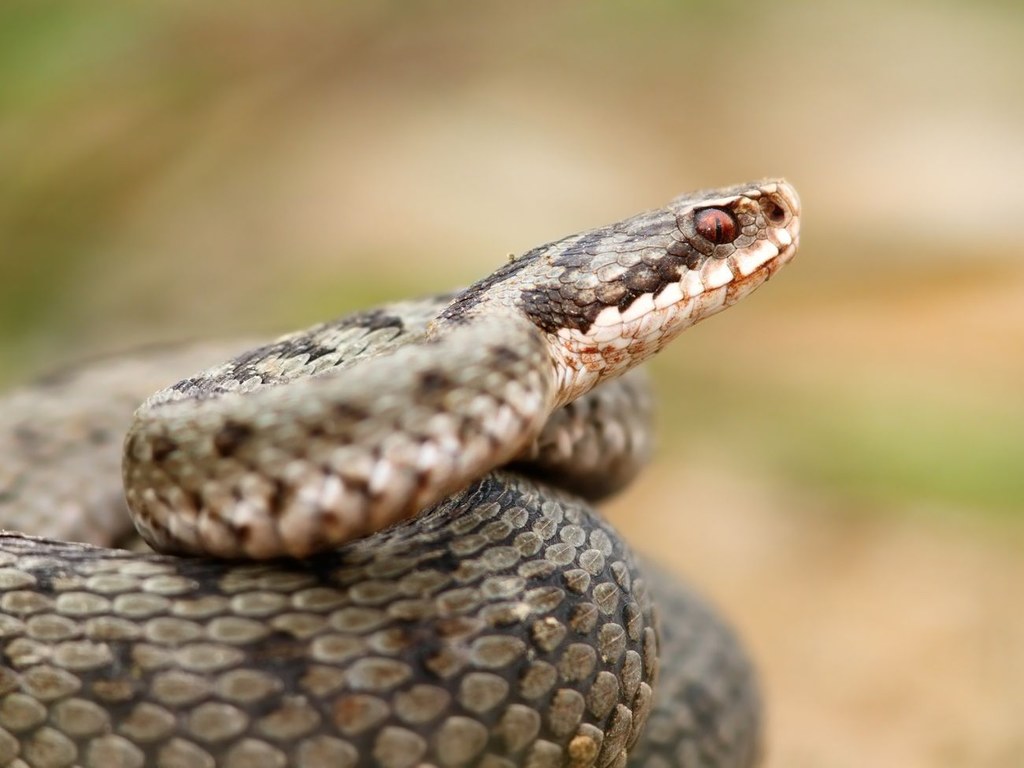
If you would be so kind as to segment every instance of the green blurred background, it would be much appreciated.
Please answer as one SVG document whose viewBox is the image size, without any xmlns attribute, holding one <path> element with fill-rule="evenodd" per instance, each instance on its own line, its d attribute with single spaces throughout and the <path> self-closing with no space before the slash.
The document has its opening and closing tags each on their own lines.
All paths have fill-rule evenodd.
<svg viewBox="0 0 1024 768">
<path fill-rule="evenodd" d="M 760 664 L 770 705 L 770 766 L 1024 766 L 1024 253 L 1019 230 L 1024 218 L 1024 6 L 1012 2 L 708 3 L 494 3 L 6 2 L 0 5 L 0 383 L 11 384 L 64 362 L 160 340 L 279 332 L 372 303 L 466 284 L 529 246 L 652 207 L 685 190 L 783 174 L 801 190 L 804 236 L 798 260 L 755 297 L 686 335 L 654 363 L 663 403 L 660 455 L 651 472 L 608 511 L 637 547 L 666 559 L 715 598 L 739 626 Z"/>
</svg>

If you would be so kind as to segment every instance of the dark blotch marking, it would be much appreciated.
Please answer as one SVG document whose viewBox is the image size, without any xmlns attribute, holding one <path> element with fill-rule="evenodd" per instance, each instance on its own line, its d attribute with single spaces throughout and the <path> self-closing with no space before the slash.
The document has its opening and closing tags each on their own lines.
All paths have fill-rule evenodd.
<svg viewBox="0 0 1024 768">
<path fill-rule="evenodd" d="M 341 327 L 356 327 L 365 328 L 371 331 L 392 328 L 400 331 L 404 329 L 404 323 L 400 317 L 389 313 L 383 309 L 375 309 L 350 316 L 347 321 L 340 323 Z"/>
<path fill-rule="evenodd" d="M 213 437 L 214 447 L 221 456 L 226 457 L 233 456 L 245 441 L 249 439 L 253 433 L 252 427 L 238 422 L 227 421 Z"/>
<path fill-rule="evenodd" d="M 513 349 L 505 345 L 499 345 L 494 348 L 493 352 L 496 362 L 500 364 L 509 364 L 518 362 L 520 359 L 520 355 Z"/>
<path fill-rule="evenodd" d="M 332 406 L 333 413 L 341 419 L 356 422 L 365 420 L 368 415 L 366 411 L 359 407 L 346 402 L 338 402 Z"/>
<path fill-rule="evenodd" d="M 641 263 L 624 274 L 624 279 L 629 291 L 637 294 L 652 293 L 662 287 L 664 281 L 653 267 Z"/>
<path fill-rule="evenodd" d="M 668 285 L 678 281 L 687 261 L 697 264 L 706 257 L 691 249 L 682 251 L 686 254 L 686 261 L 667 249 L 659 258 L 640 262 L 624 272 L 618 280 L 601 284 L 589 292 L 591 301 L 583 303 L 578 300 L 583 293 L 570 284 L 558 289 L 541 289 L 523 292 L 522 305 L 523 309 L 537 325 L 547 332 L 552 333 L 563 327 L 574 328 L 584 333 L 588 332 L 598 314 L 608 306 L 614 306 L 624 312 L 639 296 L 649 293 L 656 295 Z"/>
<path fill-rule="evenodd" d="M 617 305 L 626 293 L 626 288 L 621 282 L 613 282 L 601 284 L 596 290 L 595 295 L 597 302 L 604 306 Z"/>
<path fill-rule="evenodd" d="M 510 262 L 506 263 L 490 275 L 478 281 L 454 297 L 452 301 L 439 315 L 439 320 L 457 324 L 464 323 L 469 317 L 473 308 L 477 306 L 483 298 L 485 293 L 500 284 L 512 278 L 538 259 L 542 253 L 553 244 L 547 244 L 536 248 Z"/>
<path fill-rule="evenodd" d="M 564 270 L 555 289 L 550 286 L 523 291 L 520 306 L 533 322 L 550 334 L 561 328 L 571 328 L 587 333 L 602 310 L 610 306 L 625 310 L 641 295 L 648 293 L 656 294 L 669 284 L 679 280 L 682 270 L 688 261 L 694 263 L 703 258 L 692 246 L 679 240 L 681 234 L 675 212 L 666 208 L 646 212 L 609 226 L 566 239 L 559 254 L 552 259 L 551 264 Z M 613 239 L 620 242 L 623 253 L 631 251 L 641 256 L 640 260 L 625 271 L 619 279 L 594 285 L 591 276 L 595 255 Z"/>
<path fill-rule="evenodd" d="M 273 480 L 273 490 L 268 503 L 268 507 L 275 516 L 278 518 L 287 507 L 288 493 L 288 489 L 282 480 L 275 478 Z"/>
<path fill-rule="evenodd" d="M 421 389 L 426 393 L 435 393 L 450 388 L 451 384 L 450 380 L 443 372 L 435 370 L 429 370 L 422 373 L 419 379 Z"/>
<path fill-rule="evenodd" d="M 611 225 L 568 237 L 533 249 L 472 286 L 457 297 L 439 316 L 447 322 L 466 322 L 487 292 L 519 275 L 523 271 L 541 266 L 539 273 L 544 275 L 535 288 L 525 288 L 519 293 L 518 306 L 539 328 L 550 334 L 566 327 L 587 333 L 602 310 L 611 306 L 625 311 L 640 295 L 660 293 L 665 287 L 680 280 L 685 270 L 697 268 L 716 252 L 716 243 L 730 242 L 739 235 L 739 225 L 728 212 L 717 208 L 705 208 L 693 214 L 677 207 L 652 210 Z M 592 270 L 595 257 L 613 243 L 614 249 L 639 255 L 639 261 L 627 269 L 619 279 L 594 285 Z M 701 231 L 694 234 L 695 218 L 700 218 Z M 716 238 L 715 243 L 705 238 L 709 236 Z"/>
<path fill-rule="evenodd" d="M 697 250 L 688 242 L 684 240 L 676 240 L 667 248 L 667 253 L 675 259 L 678 260 L 677 263 L 689 269 L 697 269 L 706 257 L 706 256 Z"/>
<path fill-rule="evenodd" d="M 162 462 L 169 456 L 178 449 L 177 444 L 172 440 L 162 435 L 158 435 L 151 441 L 151 454 L 153 462 Z"/>
</svg>

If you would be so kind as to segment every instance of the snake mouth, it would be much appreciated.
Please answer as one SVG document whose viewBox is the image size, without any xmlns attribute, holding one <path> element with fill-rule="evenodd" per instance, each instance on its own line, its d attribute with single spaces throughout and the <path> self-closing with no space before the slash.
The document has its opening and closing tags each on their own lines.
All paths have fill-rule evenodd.
<svg viewBox="0 0 1024 768">
<path fill-rule="evenodd" d="M 681 322 L 678 330 L 669 335 L 658 347 L 666 343 L 680 331 L 735 304 L 769 279 L 795 256 L 798 244 L 794 239 L 786 244 L 765 240 L 757 251 L 731 256 L 714 266 L 702 277 L 699 270 L 687 274 L 681 282 L 685 282 L 690 274 L 695 274 L 692 282 L 703 283 L 702 289 L 688 294 L 681 314 L 688 314 Z"/>
<path fill-rule="evenodd" d="M 794 238 L 784 245 L 765 239 L 758 253 L 741 261 L 734 255 L 722 261 L 709 260 L 708 269 L 688 270 L 678 282 L 671 283 L 656 294 L 644 294 L 623 311 L 611 306 L 603 311 L 585 333 L 575 329 L 563 329 L 556 334 L 553 347 L 558 377 L 569 401 L 591 387 L 611 370 L 625 370 L 657 352 L 687 328 L 735 304 L 768 280 L 795 256 L 798 244 Z"/>
</svg>

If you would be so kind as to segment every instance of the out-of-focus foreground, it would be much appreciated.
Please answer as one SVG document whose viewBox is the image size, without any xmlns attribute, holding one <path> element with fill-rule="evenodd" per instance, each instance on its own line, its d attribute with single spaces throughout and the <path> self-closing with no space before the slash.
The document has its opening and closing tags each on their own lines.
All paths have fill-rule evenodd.
<svg viewBox="0 0 1024 768">
<path fill-rule="evenodd" d="M 476 4 L 310 3 L 5 3 L 0 17 L 0 382 L 9 384 L 65 361 L 154 341 L 289 329 L 381 300 L 438 291 L 482 277 L 510 253 L 662 203 L 678 191 L 785 174 L 804 197 L 804 237 L 798 260 L 752 299 L 684 336 L 654 364 L 664 404 L 658 464 L 608 511 L 636 547 L 665 559 L 712 595 L 741 629 L 761 667 L 770 709 L 770 765 L 794 767 L 1024 766 L 1024 251 L 1019 234 L 1024 156 L 1024 10 L 1012 3 L 707 3 Z"/>
</svg>

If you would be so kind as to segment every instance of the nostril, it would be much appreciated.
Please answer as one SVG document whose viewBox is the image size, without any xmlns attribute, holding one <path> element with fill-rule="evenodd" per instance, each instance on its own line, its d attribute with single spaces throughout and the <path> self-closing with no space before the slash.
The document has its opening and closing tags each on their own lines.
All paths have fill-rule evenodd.
<svg viewBox="0 0 1024 768">
<path fill-rule="evenodd" d="M 787 210 L 773 200 L 765 198 L 762 202 L 762 210 L 768 222 L 774 225 L 780 225 L 784 223 L 787 217 Z"/>
</svg>

